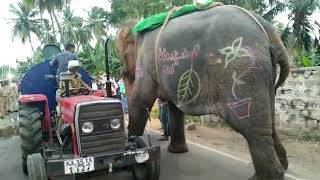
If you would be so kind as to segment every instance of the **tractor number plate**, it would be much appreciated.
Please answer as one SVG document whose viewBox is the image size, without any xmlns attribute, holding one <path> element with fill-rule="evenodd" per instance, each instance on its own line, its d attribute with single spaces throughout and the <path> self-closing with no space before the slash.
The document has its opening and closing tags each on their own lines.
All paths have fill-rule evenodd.
<svg viewBox="0 0 320 180">
<path fill-rule="evenodd" d="M 89 157 L 85 158 L 81 158 L 70 160 L 68 160 L 64 161 L 64 168 L 65 174 L 74 174 L 87 172 L 94 171 L 94 158 L 92 157 Z"/>
</svg>

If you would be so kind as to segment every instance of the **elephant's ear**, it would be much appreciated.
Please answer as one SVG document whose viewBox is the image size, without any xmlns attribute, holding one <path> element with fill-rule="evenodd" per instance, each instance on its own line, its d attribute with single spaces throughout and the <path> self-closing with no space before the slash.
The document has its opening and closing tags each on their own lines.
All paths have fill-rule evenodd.
<svg viewBox="0 0 320 180">
<path fill-rule="evenodd" d="M 131 32 L 134 27 L 138 22 L 138 20 L 128 20 L 128 21 L 124 23 L 118 34 L 117 45 L 117 49 L 120 55 L 122 62 L 124 58 L 128 47 L 130 43 L 135 44 L 136 39 L 134 35 Z"/>
</svg>

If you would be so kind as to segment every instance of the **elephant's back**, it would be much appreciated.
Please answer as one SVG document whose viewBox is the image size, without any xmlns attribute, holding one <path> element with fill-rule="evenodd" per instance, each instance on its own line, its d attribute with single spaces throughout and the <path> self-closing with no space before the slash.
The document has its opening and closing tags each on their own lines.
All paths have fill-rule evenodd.
<svg viewBox="0 0 320 180">
<path fill-rule="evenodd" d="M 267 37 L 257 22 L 249 15 L 236 7 L 226 6 L 212 8 L 205 11 L 200 11 L 170 20 L 164 29 L 156 46 L 158 70 L 163 88 L 169 98 L 181 108 L 192 114 L 196 114 L 211 113 L 220 109 L 219 104 L 225 104 L 231 102 L 236 98 L 249 96 L 250 87 L 247 86 L 258 81 L 255 75 L 260 74 L 268 81 L 272 73 L 272 68 L 269 50 L 269 43 Z M 151 34 L 157 35 L 160 29 Z M 188 109 L 192 109 L 193 113 Z"/>
</svg>

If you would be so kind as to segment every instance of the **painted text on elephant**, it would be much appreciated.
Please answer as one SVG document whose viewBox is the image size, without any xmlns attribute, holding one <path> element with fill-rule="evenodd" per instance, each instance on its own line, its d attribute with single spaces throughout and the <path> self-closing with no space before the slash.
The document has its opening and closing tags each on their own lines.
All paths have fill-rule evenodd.
<svg viewBox="0 0 320 180">
<path fill-rule="evenodd" d="M 193 60 L 198 56 L 200 50 L 200 46 L 199 44 L 195 44 L 193 48 L 187 49 L 188 48 L 183 48 L 179 50 L 167 51 L 167 49 L 165 48 L 159 48 L 158 51 L 158 61 L 161 62 L 168 62 L 171 64 L 167 64 L 163 66 L 163 72 L 167 74 L 173 74 L 174 72 L 174 67 L 180 64 L 180 60 L 184 60 L 188 59 Z"/>
</svg>

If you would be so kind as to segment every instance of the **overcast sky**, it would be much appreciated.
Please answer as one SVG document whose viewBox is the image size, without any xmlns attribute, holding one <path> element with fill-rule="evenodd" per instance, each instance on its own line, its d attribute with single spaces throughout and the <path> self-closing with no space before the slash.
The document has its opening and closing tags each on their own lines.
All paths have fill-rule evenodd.
<svg viewBox="0 0 320 180">
<path fill-rule="evenodd" d="M 18 37 L 12 41 L 11 30 L 12 32 L 12 24 L 8 24 L 8 22 L 13 15 L 9 12 L 9 4 L 15 4 L 22 1 L 20 0 L 1 0 L 0 9 L 0 37 L 1 35 L 0 44 L 0 66 L 5 65 L 9 65 L 15 68 L 16 64 L 16 59 L 23 60 L 32 55 L 32 51 L 30 46 L 28 42 L 23 45 L 21 41 Z M 107 0 L 72 0 L 71 7 L 74 11 L 75 15 L 81 16 L 83 17 L 87 16 L 87 11 L 91 9 L 92 7 L 97 6 L 106 9 L 110 7 Z M 34 43 L 34 47 L 37 47 L 39 44 L 36 40 Z"/>
<path fill-rule="evenodd" d="M 9 11 L 9 6 L 12 2 L 13 5 L 22 0 L 1 0 L 0 11 L 0 33 L 1 37 L 0 42 L 0 66 L 5 65 L 9 65 L 13 67 L 17 66 L 16 65 L 16 59 L 23 60 L 32 55 L 32 51 L 29 43 L 23 44 L 19 38 L 17 38 L 12 41 L 11 34 L 13 24 L 8 24 L 10 17 L 13 17 Z M 91 9 L 94 5 L 95 6 L 101 7 L 105 9 L 109 9 L 110 5 L 107 0 L 73 0 L 71 6 L 74 11 L 76 15 L 83 17 L 87 15 L 86 11 Z M 288 20 L 287 19 L 287 13 L 282 13 L 275 19 L 286 24 Z M 312 17 L 312 21 L 314 21 L 317 15 L 319 18 L 320 14 L 318 13 Z M 35 40 L 34 43 L 34 47 L 36 47 L 40 44 Z"/>
</svg>

